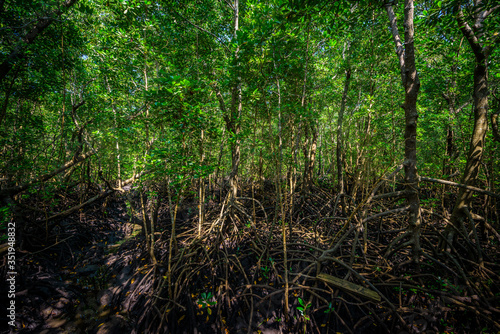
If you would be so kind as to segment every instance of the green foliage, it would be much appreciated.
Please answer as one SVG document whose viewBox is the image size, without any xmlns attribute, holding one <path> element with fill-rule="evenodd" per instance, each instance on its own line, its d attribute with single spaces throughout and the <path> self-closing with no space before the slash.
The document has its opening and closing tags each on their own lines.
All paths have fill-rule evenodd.
<svg viewBox="0 0 500 334">
<path fill-rule="evenodd" d="M 5 207 L 0 207 L 0 243 L 4 243 L 8 238 L 7 231 L 8 223 L 11 221 L 12 215 L 10 208 L 7 206 L 3 206 Z"/>
<path fill-rule="evenodd" d="M 207 310 L 208 314 L 209 314 L 213 313 L 210 307 L 214 306 L 218 303 L 217 302 L 214 298 L 213 294 L 210 292 L 204 292 L 202 293 L 201 293 L 200 297 L 197 301 L 198 306 L 203 309 L 204 308 L 208 309 Z"/>
<path fill-rule="evenodd" d="M 300 297 L 298 298 L 299 304 L 302 306 L 298 306 L 297 309 L 302 317 L 305 319 L 303 320 L 309 321 L 310 319 L 307 313 L 307 311 L 311 306 L 310 302 L 306 304 Z"/>
<path fill-rule="evenodd" d="M 330 313 L 334 312 L 335 308 L 332 304 L 331 302 L 330 302 L 327 309 L 323 312 L 326 313 Z"/>
<path fill-rule="evenodd" d="M 153 183 L 167 183 L 178 192 L 209 176 L 225 177 L 232 166 L 231 148 L 240 144 L 241 156 L 238 172 L 240 179 L 274 178 L 278 173 L 277 161 L 281 159 L 281 175 L 302 175 L 314 140 L 316 147 L 315 175 L 322 174 L 324 184 L 335 185 L 337 127 L 346 69 L 352 72 L 343 124 L 345 143 L 342 154 L 350 175 L 359 177 L 362 184 L 371 184 L 383 171 L 401 161 L 403 155 L 404 93 L 401 88 L 399 68 L 384 10 L 369 2 L 265 1 L 252 0 L 240 2 L 239 27 L 234 31 L 234 11 L 226 2 L 209 0 L 165 2 L 139 1 L 114 2 L 81 0 L 67 10 L 28 46 L 21 41 L 35 23 L 34 19 L 51 14 L 57 7 L 55 3 L 23 0 L 5 2 L 0 20 L 0 64 L 20 45 L 25 51 L 0 86 L 0 111 L 5 104 L 5 116 L 0 124 L 0 176 L 9 185 L 22 184 L 59 167 L 81 152 L 96 151 L 96 155 L 66 175 L 59 175 L 32 191 L 52 205 L 58 189 L 79 181 L 116 183 L 141 171 L 149 171 L 142 181 Z M 440 177 L 448 165 L 455 171 L 463 168 L 473 120 L 469 104 L 459 112 L 450 110 L 471 101 L 474 58 L 456 23 L 456 0 L 416 2 L 416 55 L 421 87 L 418 103 L 418 168 L 419 174 Z M 482 44 L 487 45 L 495 41 L 500 26 L 498 8 L 485 21 Z M 500 48 L 492 48 L 489 63 L 489 80 L 493 88 L 500 84 Z M 446 134 L 453 129 L 456 157 L 446 157 Z M 489 134 L 486 141 L 486 156 L 494 161 L 496 147 Z M 241 89 L 242 113 L 238 114 L 233 100 L 235 88 Z M 471 2 L 462 5 L 467 21 L 475 13 Z M 400 24 L 403 16 L 402 8 L 395 6 Z M 86 103 L 74 111 L 72 107 L 82 101 Z M 495 183 L 497 172 L 494 166 L 491 178 Z M 480 5 L 492 9 L 490 0 Z"/>
</svg>

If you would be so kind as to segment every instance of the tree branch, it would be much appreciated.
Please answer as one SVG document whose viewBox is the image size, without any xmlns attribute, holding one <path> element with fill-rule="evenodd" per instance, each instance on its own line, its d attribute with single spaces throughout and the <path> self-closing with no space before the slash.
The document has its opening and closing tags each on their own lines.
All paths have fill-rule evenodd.
<svg viewBox="0 0 500 334">
<path fill-rule="evenodd" d="M 32 43 L 52 22 L 56 20 L 55 17 L 62 15 L 62 11 L 58 9 L 59 10 L 54 11 L 51 16 L 42 18 L 38 22 L 22 39 L 22 40 L 26 45 L 19 45 L 12 51 L 4 62 L 0 66 L 0 83 L 3 81 L 16 62 L 23 57 L 26 46 Z M 66 9 L 74 5 L 78 0 L 68 0 L 62 4 L 62 7 Z"/>
<path fill-rule="evenodd" d="M 67 162 L 61 167 L 51 172 L 41 176 L 29 182 L 19 186 L 9 188 L 1 189 L 0 192 L 0 197 L 11 196 L 15 195 L 31 187 L 36 184 L 44 182 L 61 173 L 75 165 L 85 160 L 94 154 L 93 152 L 88 152 L 75 158 Z"/>
<path fill-rule="evenodd" d="M 420 177 L 420 181 L 430 182 L 434 183 L 438 183 L 448 185 L 466 189 L 472 191 L 483 194 L 500 199 L 500 194 L 496 194 L 492 192 L 475 187 L 450 181 L 440 179 L 436 179 L 427 177 Z"/>
<path fill-rule="evenodd" d="M 226 107 L 224 99 L 216 83 L 212 85 L 215 91 L 219 104 L 225 122 L 227 127 L 231 129 L 232 129 L 231 119 L 229 118 Z"/>
<path fill-rule="evenodd" d="M 69 215 L 83 207 L 100 199 L 108 196 L 115 191 L 125 191 L 122 189 L 118 189 L 112 188 L 106 190 L 84 202 L 69 209 L 62 212 L 56 214 L 46 219 L 51 220 L 63 218 Z M 137 174 L 126 180 L 122 183 L 122 187 L 134 182 L 135 180 L 139 178 L 148 172 L 144 171 L 138 174 Z"/>
<path fill-rule="evenodd" d="M 403 87 L 406 87 L 406 74 L 405 72 L 404 49 L 398 29 L 397 24 L 397 19 L 393 7 L 391 3 L 385 5 L 386 9 L 389 19 L 391 30 L 396 49 L 396 53 L 398 57 L 400 66 L 400 70 L 402 81 Z"/>
<path fill-rule="evenodd" d="M 457 6 L 458 12 L 457 16 L 457 20 L 459 27 L 463 34 L 466 38 L 470 45 L 477 60 L 478 59 L 482 59 L 484 56 L 482 48 L 476 36 L 467 21 L 466 21 L 462 10 Z"/>
<path fill-rule="evenodd" d="M 495 141 L 500 142 L 500 135 L 498 125 L 498 119 L 500 114 L 500 110 L 499 109 L 496 113 L 492 113 L 491 116 L 491 120 L 493 133 L 494 139 Z"/>
</svg>

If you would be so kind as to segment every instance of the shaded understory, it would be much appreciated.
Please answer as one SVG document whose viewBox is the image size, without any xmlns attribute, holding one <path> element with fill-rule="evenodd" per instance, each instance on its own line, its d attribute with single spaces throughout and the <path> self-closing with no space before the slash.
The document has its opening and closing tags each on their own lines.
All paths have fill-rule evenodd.
<svg viewBox="0 0 500 334">
<path fill-rule="evenodd" d="M 22 217 L 23 249 L 17 256 L 18 275 L 16 301 L 19 333 L 255 333 L 409 333 L 496 333 L 500 328 L 499 238 L 491 229 L 478 230 L 485 266 L 477 264 L 476 241 L 473 236 L 459 239 L 450 253 L 437 252 L 437 247 L 445 224 L 441 206 L 434 205 L 438 190 L 428 190 L 423 198 L 428 204 L 423 211 L 422 260 L 418 265 L 407 262 L 411 257 L 407 246 L 385 256 L 386 248 L 395 237 L 404 232 L 406 215 L 396 213 L 367 221 L 366 240 L 356 212 L 367 209 L 369 216 L 404 204 L 402 199 L 378 201 L 366 209 L 358 205 L 363 200 L 347 197 L 344 210 L 340 209 L 341 200 L 325 184 L 294 196 L 293 215 L 288 204 L 284 209 L 287 238 L 287 255 L 289 311 L 285 314 L 285 276 L 281 214 L 272 184 L 244 188 L 233 208 L 214 190 L 207 201 L 205 222 L 198 233 L 197 203 L 192 195 L 185 195 L 180 202 L 176 222 L 176 239 L 171 243 L 172 222 L 166 192 L 161 189 L 156 190 L 162 200 L 158 213 L 155 248 L 158 265 L 152 266 L 138 214 L 131 207 L 140 207 L 137 190 L 130 190 L 128 194 L 116 194 L 60 221 L 44 222 L 39 213 L 25 209 Z M 382 297 L 380 302 L 371 301 L 359 294 L 352 294 L 317 278 L 320 273 L 334 276 L 378 292 Z M 76 192 L 61 195 L 60 209 L 82 201 Z M 30 199 L 26 206 L 37 206 L 36 199 Z M 454 201 L 452 197 L 443 202 L 445 207 Z"/>
</svg>

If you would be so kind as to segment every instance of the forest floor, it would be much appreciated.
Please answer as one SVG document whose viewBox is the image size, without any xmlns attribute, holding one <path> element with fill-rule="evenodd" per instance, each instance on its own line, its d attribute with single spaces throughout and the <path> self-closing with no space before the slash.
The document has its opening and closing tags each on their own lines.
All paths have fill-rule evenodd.
<svg viewBox="0 0 500 334">
<path fill-rule="evenodd" d="M 338 212 L 339 198 L 323 187 L 295 197 L 293 215 L 287 215 L 283 227 L 272 187 L 255 191 L 247 187 L 235 207 L 227 209 L 227 202 L 215 196 L 208 200 L 205 222 L 198 233 L 197 202 L 187 195 L 179 205 L 174 240 L 168 202 L 164 200 L 159 208 L 155 239 L 155 254 L 158 264 L 154 267 L 147 249 L 143 230 L 137 218 L 131 216 L 130 201 L 134 198 L 120 194 L 113 195 L 55 223 L 47 224 L 33 217 L 26 234 L 24 248 L 17 256 L 18 276 L 16 297 L 18 333 L 382 333 L 497 333 L 500 329 L 500 251 L 498 234 L 486 233 L 480 236 L 483 264 L 479 266 L 474 238 L 460 239 L 451 253 L 437 252 L 436 247 L 444 227 L 444 219 L 440 219 L 436 208 L 425 208 L 422 238 L 423 255 L 419 264 L 412 263 L 408 248 L 402 248 L 385 257 L 385 248 L 405 228 L 405 214 L 396 214 L 369 221 L 365 238 L 352 213 L 359 209 L 352 198 L 346 206 L 346 216 Z M 400 200 L 379 202 L 370 208 L 371 215 L 397 205 Z M 59 206 L 72 205 L 80 200 L 76 195 L 66 194 Z M 286 259 L 283 245 L 283 230 L 286 234 Z M 285 307 L 285 293 L 288 292 L 288 311 Z"/>
</svg>

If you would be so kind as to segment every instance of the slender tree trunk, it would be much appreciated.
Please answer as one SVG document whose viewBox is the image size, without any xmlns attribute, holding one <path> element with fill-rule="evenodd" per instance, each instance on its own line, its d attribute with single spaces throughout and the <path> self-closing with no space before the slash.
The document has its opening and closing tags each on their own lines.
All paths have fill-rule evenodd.
<svg viewBox="0 0 500 334">
<path fill-rule="evenodd" d="M 459 28 L 471 47 L 475 57 L 474 82 L 473 103 L 474 101 L 474 125 L 469 148 L 465 169 L 461 179 L 461 183 L 466 185 L 473 186 L 478 176 L 482 160 L 485 137 L 488 127 L 487 117 L 488 107 L 488 77 L 487 62 L 490 49 L 490 45 L 483 47 L 479 40 L 481 33 L 477 34 L 469 25 L 465 19 L 461 8 L 457 7 L 457 20 Z M 453 211 L 450 220 L 453 225 L 460 230 L 465 229 L 465 222 L 468 218 L 467 211 L 472 199 L 472 192 L 466 189 L 461 188 L 457 197 Z M 476 8 L 475 15 L 475 26 L 479 32 L 484 20 L 488 15 L 483 11 Z M 455 234 L 454 230 L 451 226 L 447 226 L 447 237 L 449 242 L 453 242 Z"/>
<path fill-rule="evenodd" d="M 288 319 L 289 307 L 289 283 L 288 278 L 287 255 L 287 247 L 286 224 L 286 218 L 284 206 L 282 186 L 282 157 L 283 153 L 282 136 L 281 97 L 280 83 L 278 78 L 277 82 L 278 96 L 278 143 L 278 147 L 277 176 L 277 180 L 276 184 L 278 193 L 281 219 L 284 263 L 285 270 L 284 274 L 285 278 L 285 308 L 284 312 L 286 321 Z M 290 232 L 291 230 L 291 220 L 290 223 Z"/>
<path fill-rule="evenodd" d="M 199 182 L 199 216 L 198 233 L 198 237 L 201 237 L 201 233 L 203 222 L 204 224 L 205 210 L 205 181 L 204 183 L 205 178 L 204 177 L 200 177 Z M 200 144 L 199 149 L 200 159 L 200 163 L 203 167 L 204 161 L 204 130 L 201 130 L 200 137 Z"/>
<path fill-rule="evenodd" d="M 214 87 L 228 132 L 233 137 L 231 141 L 231 159 L 232 165 L 229 180 L 230 187 L 229 194 L 230 206 L 233 207 L 235 198 L 237 197 L 238 182 L 237 178 L 240 161 L 240 141 L 239 136 L 241 128 L 240 121 L 242 110 L 242 99 L 241 78 L 240 73 L 236 73 L 231 93 L 231 103 L 228 111 L 227 109 L 222 95 L 217 86 Z M 239 0 L 235 0 L 232 7 L 234 11 L 234 33 L 233 38 L 237 40 L 237 32 L 239 29 Z M 239 59 L 240 48 L 237 45 L 234 55 L 234 62 L 236 70 L 239 71 L 240 64 Z"/>
<path fill-rule="evenodd" d="M 418 190 L 417 159 L 417 121 L 418 117 L 417 104 L 417 99 L 420 87 L 420 83 L 415 63 L 414 36 L 414 28 L 413 24 L 414 10 L 413 0 L 405 0 L 405 68 L 406 72 L 405 93 L 405 103 L 404 103 L 406 127 L 405 128 L 405 177 L 406 189 L 409 193 L 407 200 L 410 206 L 408 228 L 411 234 L 413 260 L 417 262 L 421 253 L 420 242 L 420 233 L 421 225 L 420 206 Z"/>
<path fill-rule="evenodd" d="M 315 121 L 308 118 L 304 124 L 305 132 L 304 155 L 305 161 L 303 175 L 303 190 L 308 189 L 312 186 L 313 180 L 313 174 L 316 154 L 318 130 Z M 305 110 L 306 106 L 307 90 L 308 69 L 309 61 L 309 41 L 310 43 L 309 25 L 307 39 L 303 81 L 301 103 L 302 110 Z M 311 134 L 313 138 L 309 138 Z"/>
<path fill-rule="evenodd" d="M 117 167 L 118 189 L 122 187 L 121 168 L 121 162 L 120 149 L 118 137 L 118 133 L 116 133 L 115 136 L 115 147 L 116 151 Z M 113 112 L 114 120 L 115 131 L 118 131 L 117 116 L 115 105 L 113 104 L 112 108 Z"/>
<path fill-rule="evenodd" d="M 410 241 L 412 245 L 412 253 L 413 261 L 418 262 L 421 253 L 420 238 L 421 223 L 420 206 L 418 190 L 417 159 L 417 121 L 418 117 L 417 104 L 417 99 L 420 87 L 420 83 L 415 63 L 414 34 L 414 27 L 413 23 L 414 13 L 414 7 L 413 0 L 405 0 L 404 5 L 404 12 L 405 42 L 403 48 L 397 26 L 397 20 L 391 4 L 386 6 L 398 58 L 400 63 L 402 83 L 405 90 L 405 101 L 403 106 L 405 113 L 404 154 L 405 160 L 404 165 L 406 190 L 407 194 L 406 199 L 409 206 L 409 215 L 407 231 L 410 236 Z"/>
<path fill-rule="evenodd" d="M 495 91 L 493 91 L 493 96 L 497 102 L 497 106 L 496 111 L 491 113 L 491 121 L 494 139 L 495 141 L 500 142 L 500 133 L 498 123 L 498 119 L 500 115 L 500 99 L 495 93 Z"/>
<path fill-rule="evenodd" d="M 343 142 L 343 121 L 349 88 L 351 77 L 351 70 L 347 69 L 345 72 L 345 82 L 344 87 L 338 119 L 337 132 L 337 147 L 336 152 L 337 170 L 338 192 L 342 195 L 345 191 L 344 179 L 343 172 L 343 149 L 344 151 Z"/>
<path fill-rule="evenodd" d="M 240 120 L 242 109 L 242 99 L 241 80 L 240 73 L 237 73 L 237 80 L 233 89 L 232 95 L 231 116 L 231 122 L 233 126 L 232 132 L 234 133 L 235 139 L 232 146 L 232 170 L 230 176 L 231 198 L 233 202 L 237 196 L 238 182 L 237 178 L 240 161 L 240 141 L 239 137 L 240 129 Z M 234 38 L 237 39 L 237 32 L 239 29 L 239 0 L 235 0 L 234 5 Z M 237 71 L 239 71 L 239 45 L 235 52 L 235 59 Z"/>
<path fill-rule="evenodd" d="M 466 166 L 460 183 L 473 186 L 477 178 L 481 164 L 485 137 L 488 126 L 487 121 L 488 97 L 487 79 L 486 58 L 481 59 L 476 59 L 476 64 L 474 74 L 474 126 L 468 153 Z M 469 206 L 472 198 L 472 192 L 466 189 L 460 188 L 458 196 L 450 220 L 454 226 L 462 230 L 467 218 L 466 209 Z M 452 241 L 454 234 L 452 229 L 448 229 L 448 233 L 449 241 Z"/>
<path fill-rule="evenodd" d="M 116 130 L 115 137 L 115 146 L 116 152 L 117 166 L 117 170 L 118 186 L 120 189 L 122 185 L 121 176 L 121 164 L 120 149 L 118 137 L 118 133 L 117 114 L 116 107 L 113 98 L 112 103 L 112 108 L 114 120 L 115 132 Z M 107 87 L 108 93 L 111 95 L 112 92 L 111 89 L 109 82 L 106 77 Z M 146 87 L 147 89 L 147 85 L 146 83 Z"/>
<path fill-rule="evenodd" d="M 318 132 L 313 120 L 308 123 L 310 124 L 305 123 L 306 131 L 306 135 L 308 138 L 310 134 L 312 137 L 311 139 L 307 139 L 304 145 L 304 151 L 305 163 L 303 177 L 303 189 L 308 189 L 313 185 L 315 159 L 316 155 L 317 143 Z"/>
</svg>

